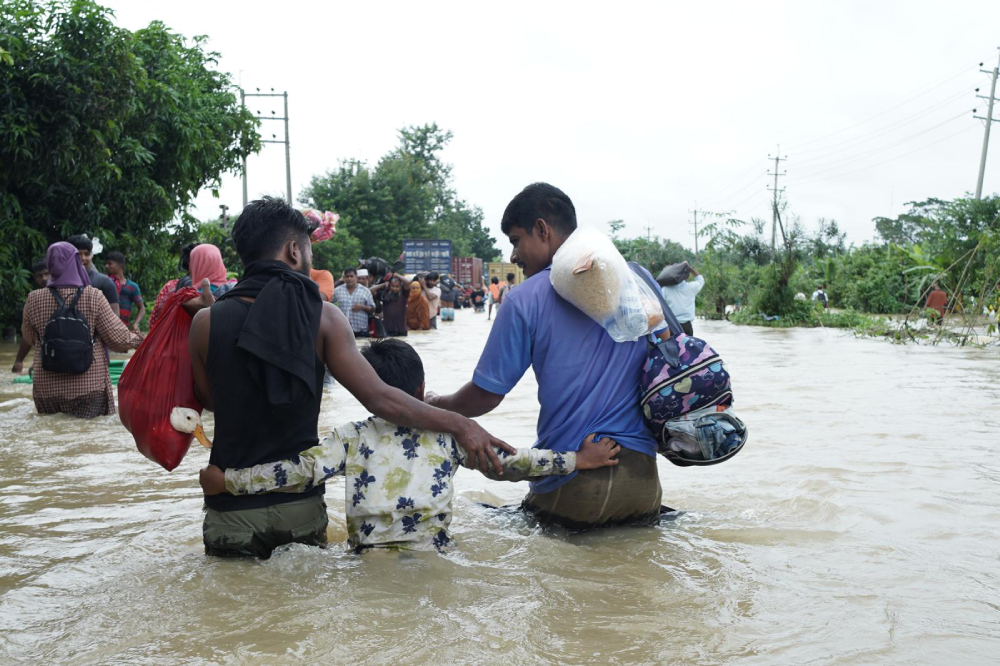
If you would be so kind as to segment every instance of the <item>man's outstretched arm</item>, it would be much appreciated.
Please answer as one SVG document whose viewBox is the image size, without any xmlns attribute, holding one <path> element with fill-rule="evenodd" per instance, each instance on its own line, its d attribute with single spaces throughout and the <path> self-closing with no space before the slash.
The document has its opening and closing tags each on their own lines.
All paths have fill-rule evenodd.
<svg viewBox="0 0 1000 666">
<path fill-rule="evenodd" d="M 476 423 L 455 413 L 435 408 L 383 383 L 372 367 L 362 356 L 355 342 L 353 332 L 346 318 L 337 307 L 324 304 L 320 330 L 326 364 L 335 378 L 371 413 L 393 424 L 452 434 L 469 455 L 472 465 L 482 470 L 486 470 L 488 461 L 496 469 L 503 469 L 494 448 L 499 448 L 512 453 L 516 450 L 504 442 L 492 436 Z"/>
<path fill-rule="evenodd" d="M 504 395 L 489 392 L 470 381 L 453 394 L 445 396 L 428 393 L 425 399 L 427 403 L 433 406 L 460 414 L 470 418 L 480 416 L 490 412 L 500 405 L 504 398 Z"/>
</svg>

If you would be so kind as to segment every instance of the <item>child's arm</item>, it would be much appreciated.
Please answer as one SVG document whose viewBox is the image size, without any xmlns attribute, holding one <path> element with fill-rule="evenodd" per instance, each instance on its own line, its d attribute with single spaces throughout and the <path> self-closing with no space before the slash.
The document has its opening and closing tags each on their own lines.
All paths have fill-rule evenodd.
<svg viewBox="0 0 1000 666">
<path fill-rule="evenodd" d="M 608 437 L 596 442 L 592 433 L 584 441 L 579 452 L 559 452 L 543 449 L 519 449 L 513 455 L 498 451 L 503 467 L 503 476 L 498 476 L 491 466 L 484 474 L 493 480 L 512 481 L 520 481 L 531 478 L 549 475 L 566 475 L 578 470 L 589 469 L 617 465 L 619 461 L 614 458 L 620 450 L 620 446 Z M 458 449 L 461 465 L 468 467 L 462 450 Z"/>
<path fill-rule="evenodd" d="M 351 425 L 341 428 L 337 428 L 318 445 L 300 453 L 297 461 L 285 460 L 257 465 L 252 467 L 227 469 L 224 473 L 225 491 L 235 495 L 257 494 L 269 492 L 302 493 L 336 475 L 344 473 L 348 448 L 352 443 L 356 445 L 361 435 Z"/>
</svg>

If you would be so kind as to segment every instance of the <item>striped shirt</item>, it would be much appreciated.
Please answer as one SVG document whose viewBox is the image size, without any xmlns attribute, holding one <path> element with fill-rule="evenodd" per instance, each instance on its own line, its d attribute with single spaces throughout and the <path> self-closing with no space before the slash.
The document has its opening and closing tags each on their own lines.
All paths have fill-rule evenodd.
<svg viewBox="0 0 1000 666">
<path fill-rule="evenodd" d="M 353 293 L 349 292 L 346 285 L 340 285 L 334 291 L 334 300 L 348 319 L 355 333 L 368 332 L 368 313 L 362 310 L 354 311 L 352 306 L 359 304 L 374 307 L 374 300 L 368 288 L 362 285 L 357 285 Z"/>
</svg>

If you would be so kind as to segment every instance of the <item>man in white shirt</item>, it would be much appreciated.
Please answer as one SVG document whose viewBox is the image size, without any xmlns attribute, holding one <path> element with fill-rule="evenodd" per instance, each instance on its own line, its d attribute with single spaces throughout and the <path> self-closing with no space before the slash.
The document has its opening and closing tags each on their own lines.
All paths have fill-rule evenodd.
<svg viewBox="0 0 1000 666">
<path fill-rule="evenodd" d="M 704 277 L 700 275 L 688 262 L 684 262 L 690 272 L 688 280 L 674 285 L 661 287 L 662 295 L 680 323 L 685 334 L 692 336 L 693 332 L 692 322 L 695 316 L 695 303 L 696 297 L 703 287 L 705 283 Z"/>
<path fill-rule="evenodd" d="M 438 286 L 439 276 L 438 272 L 430 272 L 421 282 L 424 292 L 424 294 L 428 301 L 430 317 L 430 324 L 432 329 L 437 329 L 437 316 L 441 300 L 441 288 Z"/>
<path fill-rule="evenodd" d="M 811 298 L 812 301 L 819 301 L 823 303 L 823 307 L 826 308 L 828 307 L 828 299 L 827 295 L 825 291 L 824 285 L 819 285 L 812 295 Z"/>
</svg>

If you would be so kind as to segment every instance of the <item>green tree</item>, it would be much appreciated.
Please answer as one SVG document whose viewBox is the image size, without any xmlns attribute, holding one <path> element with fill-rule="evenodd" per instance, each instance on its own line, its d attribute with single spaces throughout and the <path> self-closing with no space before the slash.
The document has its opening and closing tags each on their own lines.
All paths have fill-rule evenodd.
<svg viewBox="0 0 1000 666">
<path fill-rule="evenodd" d="M 134 33 L 113 25 L 110 11 L 89 0 L 10 0 L 0 7 L 0 132 L 0 231 L 14 248 L 0 253 L 0 321 L 15 322 L 27 287 L 23 269 L 51 243 L 78 232 L 100 237 L 106 248 L 125 252 L 134 278 L 149 292 L 174 272 L 175 252 L 198 224 L 186 211 L 200 189 L 217 187 L 221 174 L 239 169 L 243 155 L 260 150 L 255 118 L 239 104 L 228 74 L 215 70 L 219 54 L 204 50 L 206 38 L 185 39 L 157 21 Z"/>
<path fill-rule="evenodd" d="M 471 255 L 490 260 L 500 254 L 483 223 L 483 210 L 456 197 L 451 185 L 451 166 L 441 162 L 439 155 L 453 135 L 432 124 L 405 128 L 399 131 L 400 145 L 382 158 L 374 168 L 356 160 L 348 160 L 321 176 L 315 176 L 300 197 L 300 202 L 313 208 L 336 211 L 360 244 L 362 256 L 378 256 L 392 261 L 401 253 L 403 240 L 409 238 L 444 238 L 452 240 L 454 253 L 459 256 Z"/>
</svg>

